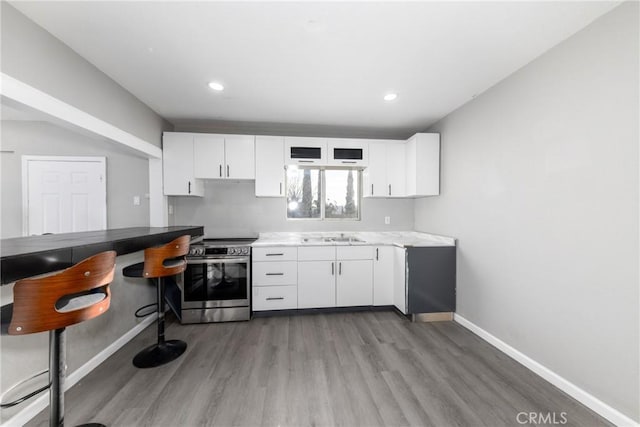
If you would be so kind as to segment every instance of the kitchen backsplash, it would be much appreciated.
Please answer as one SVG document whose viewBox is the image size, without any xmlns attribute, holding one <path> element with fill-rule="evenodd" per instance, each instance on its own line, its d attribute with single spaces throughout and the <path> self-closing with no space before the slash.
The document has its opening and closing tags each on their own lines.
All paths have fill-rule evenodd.
<svg viewBox="0 0 640 427">
<path fill-rule="evenodd" d="M 279 231 L 383 231 L 412 230 L 414 223 L 414 199 L 362 199 L 361 221 L 333 220 L 286 220 L 285 198 L 256 198 L 254 192 L 254 181 L 219 181 L 207 180 L 205 184 L 205 197 L 169 197 L 169 205 L 173 205 L 173 215 L 169 216 L 171 224 L 181 225 L 190 224 L 204 225 L 206 237 L 240 237 L 256 235 L 260 232 Z M 384 223 L 385 215 L 391 217 L 389 226 Z"/>
</svg>

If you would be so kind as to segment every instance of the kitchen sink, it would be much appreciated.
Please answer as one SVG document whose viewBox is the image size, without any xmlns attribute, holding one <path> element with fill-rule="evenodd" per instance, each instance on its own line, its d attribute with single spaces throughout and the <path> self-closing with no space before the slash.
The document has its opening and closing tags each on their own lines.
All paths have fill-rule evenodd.
<svg viewBox="0 0 640 427">
<path fill-rule="evenodd" d="M 365 241 L 355 237 L 339 236 L 341 237 L 315 237 L 303 238 L 302 241 L 304 243 L 354 243 L 363 242 Z"/>
</svg>

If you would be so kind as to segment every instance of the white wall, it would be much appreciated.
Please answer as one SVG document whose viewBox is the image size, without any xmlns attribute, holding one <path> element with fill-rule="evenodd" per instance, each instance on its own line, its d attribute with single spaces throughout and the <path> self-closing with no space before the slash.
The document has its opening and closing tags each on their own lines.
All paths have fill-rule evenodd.
<svg viewBox="0 0 640 427">
<path fill-rule="evenodd" d="M 639 56 L 638 3 L 625 3 L 428 129 L 442 134 L 442 184 L 440 197 L 421 199 L 415 202 L 415 229 L 458 237 L 458 310 L 459 314 L 631 418 L 640 421 L 639 323 L 639 179 Z"/>
<path fill-rule="evenodd" d="M 49 33 L 29 19 L 3 0 L 0 4 L 1 23 L 0 27 L 1 65 L 2 72 L 82 110 L 140 138 L 157 146 L 161 146 L 161 135 L 163 130 L 172 130 L 172 125 L 162 118 L 109 77 Z"/>
<path fill-rule="evenodd" d="M 260 232 L 279 231 L 375 231 L 410 230 L 413 226 L 413 199 L 364 199 L 362 203 L 362 221 L 294 221 L 286 219 L 286 202 L 284 198 L 256 198 L 254 182 L 228 181 L 217 181 L 207 180 L 205 184 L 205 197 L 171 197 L 169 202 L 175 209 L 172 221 L 175 225 L 196 224 L 204 224 L 206 237 L 239 237 L 256 235 Z M 384 216 L 391 216 L 391 225 L 384 225 Z"/>
<path fill-rule="evenodd" d="M 115 145 L 104 141 L 98 141 L 46 122 L 20 121 L 2 121 L 0 136 L 2 140 L 2 149 L 6 152 L 0 153 L 0 186 L 2 210 L 0 228 L 0 238 L 19 237 L 22 232 L 22 208 L 21 155 L 82 156 L 103 156 L 107 158 L 107 228 L 117 228 L 149 225 L 149 200 L 144 196 L 149 190 L 148 160 L 143 158 L 133 156 L 125 152 L 117 150 Z M 141 197 L 141 205 L 133 206 L 133 199 L 136 195 Z"/>
</svg>

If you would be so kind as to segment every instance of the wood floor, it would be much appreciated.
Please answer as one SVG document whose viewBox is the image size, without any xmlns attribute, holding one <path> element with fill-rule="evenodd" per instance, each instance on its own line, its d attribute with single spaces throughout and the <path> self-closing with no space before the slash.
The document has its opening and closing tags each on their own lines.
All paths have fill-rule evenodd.
<svg viewBox="0 0 640 427">
<path fill-rule="evenodd" d="M 182 326 L 174 322 L 168 326 L 166 337 L 186 340 L 189 346 L 182 358 L 162 367 L 142 370 L 133 367 L 131 361 L 136 352 L 154 341 L 155 325 L 148 328 L 66 393 L 66 424 L 71 426 L 87 422 L 100 422 L 110 426 L 403 426 L 519 426 L 517 417 L 519 412 L 554 413 L 557 424 L 563 421 L 562 412 L 566 413 L 566 426 L 602 426 L 611 424 L 454 322 L 428 323 L 411 323 L 394 312 L 358 312 L 257 318 L 247 322 Z M 47 426 L 46 409 L 30 422 L 29 426 Z"/>
</svg>

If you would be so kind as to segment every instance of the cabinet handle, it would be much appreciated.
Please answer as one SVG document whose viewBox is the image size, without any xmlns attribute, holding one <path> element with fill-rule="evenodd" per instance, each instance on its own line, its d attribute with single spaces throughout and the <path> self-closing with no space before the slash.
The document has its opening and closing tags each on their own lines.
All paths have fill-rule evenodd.
<svg viewBox="0 0 640 427">
<path fill-rule="evenodd" d="M 391 196 L 391 184 L 389 184 L 389 196 Z"/>
<path fill-rule="evenodd" d="M 371 194 L 373 197 L 374 193 L 374 184 L 371 184 Z"/>
<path fill-rule="evenodd" d="M 356 161 L 343 161 L 340 163 L 347 164 L 355 164 L 358 162 Z"/>
<path fill-rule="evenodd" d="M 314 163 L 314 160 L 298 160 L 299 163 Z"/>
<path fill-rule="evenodd" d="M 230 177 L 230 167 L 231 166 L 227 165 L 227 177 Z"/>
<path fill-rule="evenodd" d="M 339 275 L 341 275 L 341 261 L 339 264 Z"/>
<path fill-rule="evenodd" d="M 267 253 L 266 256 L 282 256 L 285 254 L 281 253 Z"/>
<path fill-rule="evenodd" d="M 279 186 L 279 194 L 282 195 L 282 184 L 280 181 Z"/>
<path fill-rule="evenodd" d="M 282 276 L 285 274 L 283 273 L 266 273 L 266 276 Z"/>
<path fill-rule="evenodd" d="M 331 266 L 332 276 L 335 274 L 334 269 L 334 264 L 332 261 Z"/>
<path fill-rule="evenodd" d="M 219 165 L 219 176 L 222 177 L 222 165 Z"/>
<path fill-rule="evenodd" d="M 191 194 L 191 183 L 192 182 L 188 181 L 188 194 Z"/>
<path fill-rule="evenodd" d="M 376 248 L 376 260 L 379 260 L 379 248 Z"/>
<path fill-rule="evenodd" d="M 284 300 L 284 297 L 267 297 L 266 299 L 267 301 L 274 300 Z"/>
</svg>

